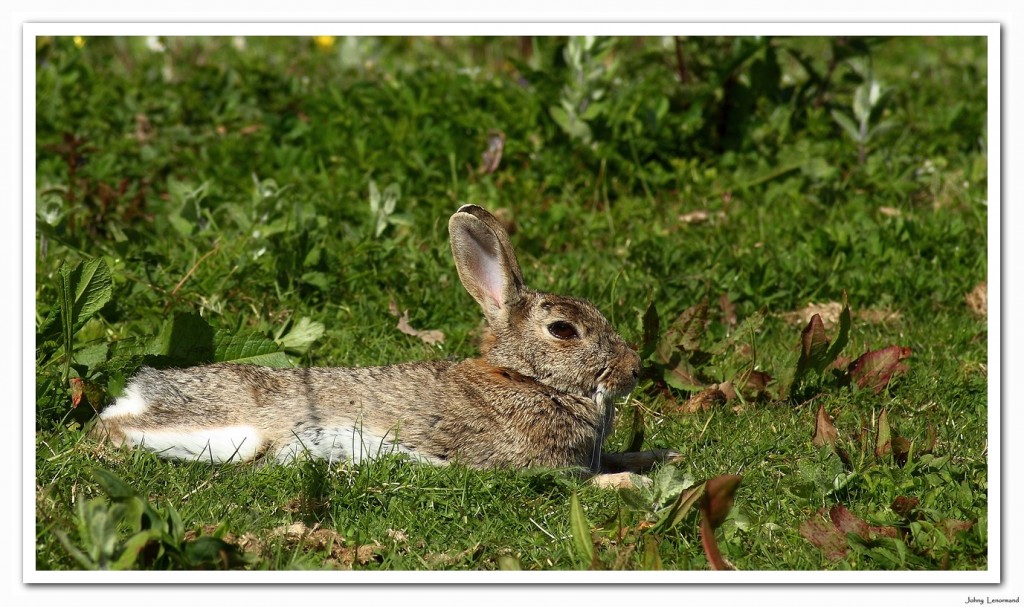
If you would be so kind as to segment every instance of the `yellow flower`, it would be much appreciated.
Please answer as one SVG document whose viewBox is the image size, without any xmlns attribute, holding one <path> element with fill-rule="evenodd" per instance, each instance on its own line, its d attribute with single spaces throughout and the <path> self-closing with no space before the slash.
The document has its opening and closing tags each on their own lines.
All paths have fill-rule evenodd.
<svg viewBox="0 0 1024 607">
<path fill-rule="evenodd" d="M 335 42 L 335 36 L 314 36 L 313 40 L 317 47 L 323 50 L 327 50 L 334 46 Z"/>
<path fill-rule="evenodd" d="M 73 41 L 76 47 L 80 48 L 84 47 L 86 42 L 84 37 L 80 36 L 74 36 Z"/>
</svg>

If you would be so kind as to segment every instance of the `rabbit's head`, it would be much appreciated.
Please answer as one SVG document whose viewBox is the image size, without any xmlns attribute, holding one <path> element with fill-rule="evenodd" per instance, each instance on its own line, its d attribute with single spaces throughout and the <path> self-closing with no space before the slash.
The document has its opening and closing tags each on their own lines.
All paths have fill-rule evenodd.
<svg viewBox="0 0 1024 607">
<path fill-rule="evenodd" d="M 517 259 L 506 232 L 498 220 L 480 206 L 464 205 L 450 218 L 449 227 L 452 251 L 461 281 L 483 310 L 488 327 L 482 343 L 482 354 L 489 364 L 514 371 L 561 391 L 591 398 L 598 402 L 628 393 L 635 386 L 639 370 L 639 357 L 615 331 L 610 324 L 592 304 L 582 299 L 533 291 L 525 286 Z"/>
</svg>

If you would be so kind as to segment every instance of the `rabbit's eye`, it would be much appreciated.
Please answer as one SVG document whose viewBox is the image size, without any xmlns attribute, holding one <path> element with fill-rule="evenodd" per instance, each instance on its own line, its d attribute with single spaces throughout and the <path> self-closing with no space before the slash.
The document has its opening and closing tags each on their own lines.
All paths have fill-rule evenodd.
<svg viewBox="0 0 1024 607">
<path fill-rule="evenodd" d="M 548 325 L 548 331 L 555 337 L 559 339 L 566 340 L 576 338 L 579 336 L 577 330 L 571 323 L 564 321 L 557 321 Z"/>
</svg>

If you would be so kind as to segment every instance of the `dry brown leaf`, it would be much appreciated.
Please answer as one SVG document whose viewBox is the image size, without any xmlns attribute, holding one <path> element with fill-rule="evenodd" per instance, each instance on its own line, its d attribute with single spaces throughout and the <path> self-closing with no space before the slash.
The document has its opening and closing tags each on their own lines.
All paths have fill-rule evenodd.
<svg viewBox="0 0 1024 607">
<path fill-rule="evenodd" d="M 401 332 L 407 335 L 417 337 L 425 343 L 429 345 L 436 345 L 444 342 L 446 336 L 442 331 L 436 330 L 419 330 L 412 327 L 409 322 L 408 314 L 408 310 L 403 311 L 400 316 L 398 308 L 393 300 L 390 300 L 388 306 L 389 311 L 393 316 L 400 317 L 396 327 Z"/>
<path fill-rule="evenodd" d="M 872 324 L 878 324 L 897 321 L 902 318 L 901 312 L 886 309 L 871 309 L 858 311 L 852 314 L 856 318 Z"/>
<path fill-rule="evenodd" d="M 738 322 L 735 307 L 729 298 L 727 293 L 723 292 L 720 296 L 718 302 L 723 314 L 723 321 L 727 327 L 734 327 Z"/>
<path fill-rule="evenodd" d="M 881 214 L 888 217 L 898 217 L 902 216 L 902 211 L 898 209 L 891 207 L 883 206 L 878 209 Z"/>
<path fill-rule="evenodd" d="M 708 220 L 710 216 L 706 210 L 699 209 L 679 216 L 678 220 L 683 223 L 691 224 L 702 223 Z"/>
<path fill-rule="evenodd" d="M 889 526 L 872 526 L 852 513 L 844 505 L 838 504 L 827 510 L 823 509 L 819 510 L 816 517 L 804 521 L 800 524 L 799 531 L 802 536 L 820 549 L 829 560 L 837 560 L 843 558 L 850 551 L 846 534 L 853 534 L 865 540 L 870 540 L 880 537 L 896 538 L 897 528 Z"/>
<path fill-rule="evenodd" d="M 838 432 L 829 416 L 825 410 L 824 405 L 820 405 L 816 417 L 815 427 L 812 439 L 813 444 L 817 447 L 821 447 L 827 445 L 834 445 L 838 437 Z"/>
<path fill-rule="evenodd" d="M 623 472 L 619 473 L 611 473 L 599 474 L 593 477 L 590 482 L 600 489 L 630 489 L 639 488 L 643 486 L 648 486 L 653 483 L 649 478 L 637 475 L 630 472 Z"/>
<path fill-rule="evenodd" d="M 965 296 L 966 302 L 971 311 L 977 315 L 983 317 L 987 317 L 987 281 L 982 281 L 977 286 Z"/>
<path fill-rule="evenodd" d="M 815 315 L 819 316 L 825 329 L 831 329 L 838 323 L 842 309 L 842 304 L 839 302 L 830 302 L 823 304 L 810 303 L 805 308 L 782 314 L 787 323 L 799 325 L 807 325 Z"/>
<path fill-rule="evenodd" d="M 488 135 L 487 146 L 485 150 L 481 155 L 482 162 L 478 172 L 488 174 L 495 172 L 499 166 L 502 156 L 506 137 L 503 131 L 497 130 L 492 130 Z"/>
<path fill-rule="evenodd" d="M 427 344 L 432 345 L 443 343 L 445 339 L 445 334 L 438 330 L 419 330 L 412 328 L 408 321 L 408 311 L 404 311 L 397 324 L 397 328 L 403 333 L 412 336 L 417 337 Z"/>
<path fill-rule="evenodd" d="M 153 133 L 153 129 L 150 121 L 146 115 L 141 113 L 135 114 L 135 140 L 140 143 L 145 143 L 151 139 Z"/>
<path fill-rule="evenodd" d="M 271 531 L 270 535 L 274 537 L 280 537 L 291 546 L 296 546 L 309 550 L 329 550 L 330 557 L 326 560 L 343 568 L 351 568 L 355 563 L 364 564 L 374 560 L 382 547 L 376 544 L 351 547 L 345 545 L 345 539 L 334 530 L 322 528 L 316 525 L 311 528 L 299 521 L 290 525 L 279 527 Z"/>
<path fill-rule="evenodd" d="M 701 391 L 693 395 L 682 405 L 681 410 L 686 413 L 695 413 L 701 411 L 706 411 L 716 406 L 723 405 L 726 401 L 726 395 L 718 388 L 712 387 Z"/>
</svg>

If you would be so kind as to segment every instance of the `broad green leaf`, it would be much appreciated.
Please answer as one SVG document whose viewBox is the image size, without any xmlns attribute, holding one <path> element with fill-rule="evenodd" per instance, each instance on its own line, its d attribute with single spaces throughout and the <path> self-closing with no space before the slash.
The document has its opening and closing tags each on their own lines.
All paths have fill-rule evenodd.
<svg viewBox="0 0 1024 607">
<path fill-rule="evenodd" d="M 642 327 L 643 333 L 641 349 L 640 353 L 641 359 L 647 359 L 653 354 L 657 345 L 660 329 L 660 320 L 653 299 L 649 304 L 642 318 Z"/>
<path fill-rule="evenodd" d="M 589 567 L 593 563 L 594 557 L 594 549 L 593 540 L 591 534 L 591 526 L 584 513 L 575 491 L 571 496 L 570 501 L 570 528 L 575 552 L 578 559 Z"/>
<path fill-rule="evenodd" d="M 698 504 L 704 495 L 706 488 L 706 483 L 702 482 L 681 492 L 672 505 L 655 525 L 653 529 L 655 533 L 664 533 L 673 528 L 686 517 L 696 504 Z"/>
<path fill-rule="evenodd" d="M 298 322 L 294 323 L 288 333 L 275 340 L 279 346 L 285 350 L 301 354 L 307 352 L 312 344 L 324 334 L 325 330 L 325 324 L 315 321 L 307 317 L 302 317 Z"/>
<path fill-rule="evenodd" d="M 73 329 L 76 333 L 83 324 L 104 306 L 111 299 L 113 287 L 110 271 L 105 261 L 101 259 L 93 259 L 85 262 L 76 267 L 71 274 L 71 286 L 73 290 Z"/>
<path fill-rule="evenodd" d="M 185 364 L 199 364 L 212 362 L 214 351 L 214 329 L 201 317 L 195 313 L 178 313 L 169 321 L 164 324 L 160 332 L 148 345 L 146 354 L 166 356 Z"/>
<path fill-rule="evenodd" d="M 523 570 L 520 561 L 516 557 L 507 555 L 498 556 L 498 564 L 499 570 L 508 571 L 516 571 Z"/>
<path fill-rule="evenodd" d="M 644 570 L 663 570 L 664 568 L 660 557 L 659 550 L 660 541 L 650 536 L 645 536 L 643 544 L 643 551 L 641 564 Z"/>
<path fill-rule="evenodd" d="M 276 343 L 262 335 L 254 333 L 250 333 L 235 335 L 219 329 L 214 334 L 213 344 L 214 348 L 214 354 L 213 358 L 215 362 L 231 362 L 253 364 L 274 367 L 291 367 L 292 364 Z"/>
<path fill-rule="evenodd" d="M 113 473 L 102 468 L 95 467 L 91 469 L 91 474 L 93 478 L 101 488 L 112 500 L 119 501 L 129 499 L 138 495 L 137 491 Z"/>
<path fill-rule="evenodd" d="M 837 110 L 832 110 L 831 113 L 832 117 L 854 142 L 863 143 L 859 127 L 845 114 Z"/>
<path fill-rule="evenodd" d="M 880 457 L 889 452 L 891 448 L 891 432 L 887 417 L 887 411 L 883 408 L 878 420 L 878 427 L 875 445 L 875 453 L 876 457 Z"/>
<path fill-rule="evenodd" d="M 156 539 L 152 530 L 145 530 L 137 533 L 124 542 L 121 553 L 113 562 L 109 568 L 113 570 L 124 570 L 133 569 L 140 553 L 150 541 Z"/>
</svg>

